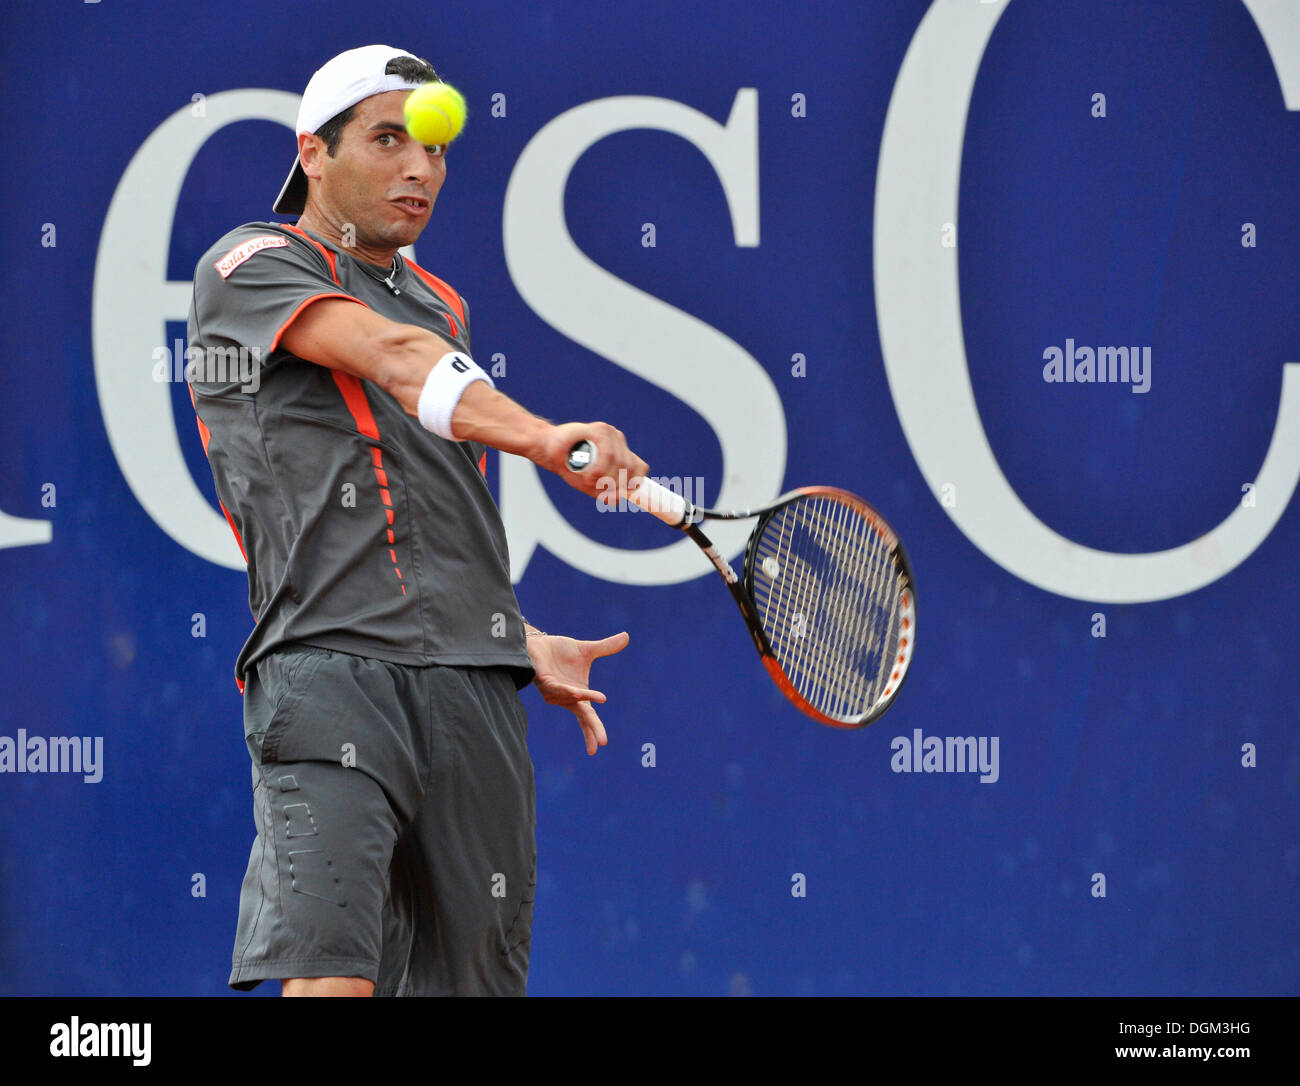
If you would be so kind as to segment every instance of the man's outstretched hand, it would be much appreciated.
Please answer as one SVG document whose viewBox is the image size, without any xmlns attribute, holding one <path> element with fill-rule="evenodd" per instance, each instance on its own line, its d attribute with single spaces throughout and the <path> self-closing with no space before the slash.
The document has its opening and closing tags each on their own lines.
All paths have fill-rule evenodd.
<svg viewBox="0 0 1300 1086">
<path fill-rule="evenodd" d="M 588 687 L 590 667 L 593 660 L 619 652 L 629 643 L 629 635 L 625 631 L 597 641 L 582 641 L 567 637 L 530 632 L 527 638 L 527 649 L 536 673 L 534 682 L 547 704 L 566 706 L 576 715 L 584 733 L 588 755 L 594 755 L 607 741 L 606 731 L 591 702 L 606 702 L 605 694 Z"/>
</svg>

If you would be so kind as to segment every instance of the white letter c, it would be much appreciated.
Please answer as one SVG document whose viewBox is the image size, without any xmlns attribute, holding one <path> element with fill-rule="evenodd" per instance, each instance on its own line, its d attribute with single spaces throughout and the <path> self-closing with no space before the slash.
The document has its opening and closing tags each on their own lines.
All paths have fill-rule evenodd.
<svg viewBox="0 0 1300 1086">
<path fill-rule="evenodd" d="M 1031 584 L 1065 597 L 1109 603 L 1141 603 L 1179 596 L 1213 583 L 1244 561 L 1274 529 L 1300 480 L 1300 363 L 1285 363 L 1277 421 L 1265 459 L 1255 478 L 1258 505 L 1251 510 L 1238 505 L 1226 519 L 1201 538 L 1169 550 L 1135 555 L 1083 547 L 1048 528 L 1024 505 L 1000 469 L 983 429 L 969 377 L 961 319 L 956 248 L 945 248 L 934 239 L 938 224 L 957 221 L 959 181 L 967 112 L 983 54 L 1002 10 L 1000 6 L 936 0 L 921 22 L 901 66 L 884 127 L 878 173 L 874 222 L 874 278 L 882 352 L 891 394 L 910 448 L 932 492 L 949 482 L 963 498 L 958 506 L 944 507 L 966 536 L 998 565 Z M 1300 109 L 1300 27 L 1287 0 L 1243 0 L 1262 33 L 1290 111 Z"/>
</svg>

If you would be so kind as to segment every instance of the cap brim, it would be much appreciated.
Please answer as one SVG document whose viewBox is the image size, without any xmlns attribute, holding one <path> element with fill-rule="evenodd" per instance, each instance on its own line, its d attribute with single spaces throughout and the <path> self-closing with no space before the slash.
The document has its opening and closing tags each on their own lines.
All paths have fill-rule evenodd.
<svg viewBox="0 0 1300 1086">
<path fill-rule="evenodd" d="M 304 212 L 307 193 L 307 178 L 301 167 L 300 159 L 296 156 L 293 166 L 273 207 L 275 213 L 286 215 L 300 215 Z"/>
</svg>

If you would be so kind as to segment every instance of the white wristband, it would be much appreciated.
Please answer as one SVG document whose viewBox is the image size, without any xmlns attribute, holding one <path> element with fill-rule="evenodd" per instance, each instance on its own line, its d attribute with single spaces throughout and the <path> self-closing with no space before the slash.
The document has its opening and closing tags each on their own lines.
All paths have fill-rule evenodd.
<svg viewBox="0 0 1300 1086">
<path fill-rule="evenodd" d="M 452 416 L 466 388 L 475 381 L 483 380 L 495 388 L 492 378 L 467 355 L 460 352 L 452 352 L 442 357 L 429 374 L 418 399 L 417 416 L 422 426 L 443 438 L 454 441 L 464 440 L 453 437 L 451 425 Z"/>
</svg>

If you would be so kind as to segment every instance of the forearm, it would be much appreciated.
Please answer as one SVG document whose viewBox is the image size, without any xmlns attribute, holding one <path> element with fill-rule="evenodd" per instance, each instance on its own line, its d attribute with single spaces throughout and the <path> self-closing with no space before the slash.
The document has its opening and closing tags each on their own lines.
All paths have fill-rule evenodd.
<svg viewBox="0 0 1300 1086">
<path fill-rule="evenodd" d="M 444 382 L 425 398 L 433 424 L 421 417 L 421 400 L 431 374 L 445 356 L 457 351 L 456 345 L 422 326 L 392 322 L 355 301 L 330 297 L 311 304 L 285 329 L 280 346 L 302 359 L 373 382 L 395 398 L 404 411 L 438 433 L 459 440 L 471 440 L 526 458 L 559 476 L 575 488 L 596 498 L 608 493 L 608 479 L 631 480 L 648 474 L 648 465 L 628 449 L 624 433 L 604 422 L 552 424 L 536 416 L 482 380 Z M 599 450 L 599 468 L 569 471 L 568 453 L 579 441 L 589 441 Z M 461 376 L 471 372 L 461 367 Z"/>
<path fill-rule="evenodd" d="M 462 441 L 474 441 L 527 459 L 556 474 L 577 489 L 597 498 L 609 492 L 608 480 L 619 479 L 618 487 L 649 473 L 646 463 L 629 451 L 624 433 L 604 422 L 552 424 L 530 412 L 480 379 L 465 384 L 452 381 L 453 394 L 440 398 L 440 393 L 424 397 L 436 410 L 437 425 L 426 422 L 421 410 L 422 395 L 435 367 L 457 347 L 432 332 L 414 325 L 385 323 L 375 326 L 368 311 L 349 303 L 339 303 L 352 312 L 340 313 L 336 310 L 338 334 L 331 340 L 331 327 L 317 330 L 321 354 L 332 357 L 342 354 L 340 338 L 355 340 L 363 362 L 352 361 L 339 367 L 377 383 L 396 399 L 402 408 L 437 433 Z M 599 451 L 599 468 L 570 471 L 567 460 L 570 450 L 580 441 L 590 441 Z M 376 333 L 367 339 L 359 333 L 369 328 Z M 461 375 L 471 372 L 461 367 Z"/>
<path fill-rule="evenodd" d="M 466 388 L 452 416 L 452 432 L 457 439 L 473 441 L 536 461 L 540 458 L 548 437 L 554 429 L 553 425 L 530 412 L 485 382 L 477 381 Z"/>
<path fill-rule="evenodd" d="M 455 439 L 473 441 L 534 460 L 539 458 L 554 427 L 483 381 L 476 381 L 465 388 L 451 418 L 452 433 Z M 421 390 L 435 365 L 456 347 L 432 332 L 412 325 L 403 325 L 388 348 L 383 385 L 409 415 L 417 415 Z"/>
</svg>

